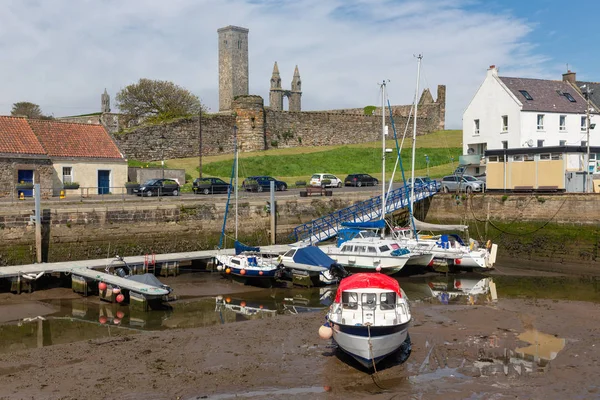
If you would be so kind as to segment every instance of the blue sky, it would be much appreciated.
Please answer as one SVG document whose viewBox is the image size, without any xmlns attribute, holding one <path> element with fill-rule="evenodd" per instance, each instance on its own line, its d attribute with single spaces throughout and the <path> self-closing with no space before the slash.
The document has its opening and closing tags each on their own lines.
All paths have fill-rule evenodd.
<svg viewBox="0 0 600 400">
<path fill-rule="evenodd" d="M 115 94 L 122 88 L 142 78 L 170 80 L 192 91 L 213 111 L 218 110 L 217 29 L 231 24 L 250 28 L 250 93 L 262 95 L 268 105 L 268 89 L 273 63 L 278 62 L 284 87 L 289 87 L 295 65 L 299 66 L 303 84 L 303 110 L 315 110 L 357 107 L 379 103 L 378 82 L 389 78 L 388 95 L 393 104 L 409 104 L 414 96 L 416 69 L 414 54 L 424 53 L 421 88 L 430 87 L 435 97 L 437 84 L 447 84 L 447 128 L 461 128 L 462 113 L 481 82 L 489 65 L 495 64 L 503 75 L 553 79 L 560 79 L 568 64 L 580 79 L 598 81 L 598 52 L 594 51 L 598 36 L 593 23 L 600 10 L 598 2 L 568 2 L 533 0 L 472 1 L 467 0 L 171 0 L 20 0 L 0 0 L 0 75 L 3 83 L 0 92 L 0 115 L 9 114 L 13 102 L 30 101 L 40 105 L 44 113 L 65 116 L 99 111 L 101 94 L 106 88 L 111 96 L 113 111 Z M 591 15 L 589 24 L 583 20 L 583 15 Z"/>
</svg>

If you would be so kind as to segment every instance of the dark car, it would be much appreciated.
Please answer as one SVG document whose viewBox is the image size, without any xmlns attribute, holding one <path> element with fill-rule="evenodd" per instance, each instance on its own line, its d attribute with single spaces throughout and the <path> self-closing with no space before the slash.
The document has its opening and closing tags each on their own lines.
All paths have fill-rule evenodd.
<svg viewBox="0 0 600 400">
<path fill-rule="evenodd" d="M 192 189 L 195 194 L 201 193 L 206 195 L 216 193 L 227 193 L 231 190 L 231 185 L 219 178 L 207 177 L 209 178 L 197 178 L 193 181 L 193 185 Z"/>
<path fill-rule="evenodd" d="M 270 190 L 270 182 L 273 181 L 275 182 L 275 190 L 282 191 L 287 190 L 287 185 L 285 182 L 281 181 L 269 176 L 251 176 L 242 181 L 242 189 L 244 190 L 261 192 Z"/>
<path fill-rule="evenodd" d="M 354 186 L 358 187 L 365 186 L 374 186 L 379 184 L 379 180 L 375 178 L 368 174 L 351 174 L 346 177 L 344 181 L 344 186 Z"/>
<path fill-rule="evenodd" d="M 134 189 L 133 193 L 142 196 L 158 196 L 169 195 L 178 196 L 180 191 L 180 186 L 175 180 L 171 179 L 152 179 L 147 181 L 140 185 L 139 189 Z"/>
</svg>

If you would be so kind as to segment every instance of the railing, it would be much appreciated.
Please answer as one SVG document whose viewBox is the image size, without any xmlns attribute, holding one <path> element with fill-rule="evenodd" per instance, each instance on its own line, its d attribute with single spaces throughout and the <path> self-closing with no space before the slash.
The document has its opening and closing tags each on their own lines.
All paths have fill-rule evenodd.
<svg viewBox="0 0 600 400">
<path fill-rule="evenodd" d="M 336 235 L 343 222 L 364 222 L 374 220 L 382 219 L 381 195 L 366 200 L 350 206 L 296 227 L 290 235 L 290 240 L 295 243 L 302 242 L 307 242 L 316 243 L 330 238 Z M 387 199 L 385 212 L 386 214 L 408 206 L 409 204 L 410 190 L 410 186 L 403 186 L 390 192 Z M 434 181 L 428 184 L 415 185 L 415 202 L 431 196 L 437 193 L 437 183 Z"/>
</svg>

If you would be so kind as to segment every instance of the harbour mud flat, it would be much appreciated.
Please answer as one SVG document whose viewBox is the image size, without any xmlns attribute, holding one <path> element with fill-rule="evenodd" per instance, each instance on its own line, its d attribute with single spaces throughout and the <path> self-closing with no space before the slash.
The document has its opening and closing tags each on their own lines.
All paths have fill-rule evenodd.
<svg viewBox="0 0 600 400">
<path fill-rule="evenodd" d="M 256 399 L 466 399 L 533 399 L 600 398 L 600 374 L 597 367 L 600 361 L 600 307 L 593 302 L 523 298 L 500 298 L 496 301 L 470 299 L 460 304 L 449 305 L 434 301 L 418 301 L 411 304 L 413 319 L 409 332 L 412 342 L 412 352 L 407 362 L 399 363 L 400 356 L 393 356 L 377 365 L 377 372 L 362 370 L 350 359 L 337 351 L 330 340 L 321 340 L 316 332 L 324 321 L 325 311 L 260 318 L 237 323 L 185 329 L 125 334 L 66 344 L 0 353 L 0 399 L 229 399 L 238 397 Z M 207 285 L 207 295 L 222 293 L 223 288 Z M 44 291 L 19 296 L 31 296 L 34 305 Z M 190 295 L 201 294 L 187 286 Z"/>
</svg>

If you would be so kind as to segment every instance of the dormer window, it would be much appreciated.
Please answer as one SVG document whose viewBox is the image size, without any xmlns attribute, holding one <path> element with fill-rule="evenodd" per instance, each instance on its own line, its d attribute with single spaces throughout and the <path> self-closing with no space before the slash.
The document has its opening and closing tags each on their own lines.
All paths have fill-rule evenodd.
<svg viewBox="0 0 600 400">
<path fill-rule="evenodd" d="M 571 102 L 576 102 L 575 98 L 573 98 L 573 97 L 570 93 L 566 93 L 566 92 L 562 94 Z"/>
<path fill-rule="evenodd" d="M 523 96 L 525 99 L 530 101 L 534 99 L 533 98 L 526 90 L 519 90 L 519 91 Z"/>
</svg>

